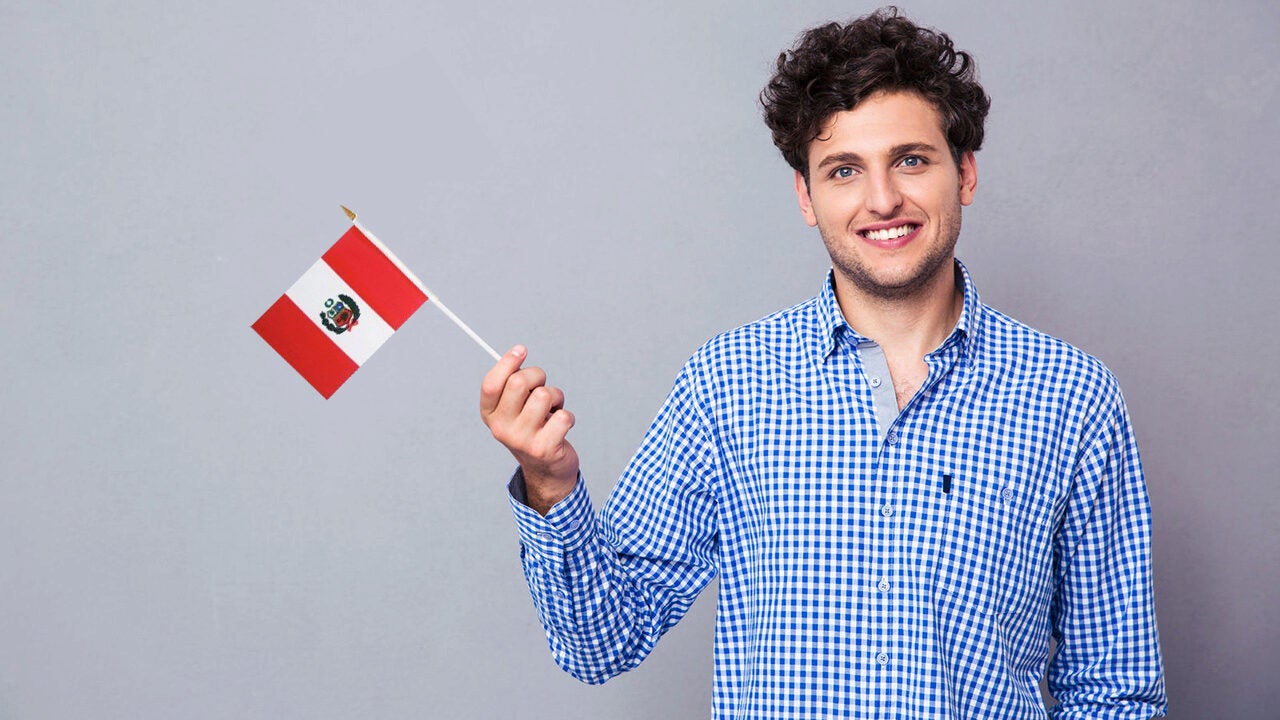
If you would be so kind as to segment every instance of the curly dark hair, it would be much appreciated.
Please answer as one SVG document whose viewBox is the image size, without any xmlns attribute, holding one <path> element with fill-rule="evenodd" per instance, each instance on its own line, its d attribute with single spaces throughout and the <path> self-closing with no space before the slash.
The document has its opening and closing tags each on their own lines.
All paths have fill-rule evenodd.
<svg viewBox="0 0 1280 720">
<path fill-rule="evenodd" d="M 808 182 L 808 149 L 831 114 L 850 109 L 880 90 L 906 90 L 915 92 L 938 108 L 951 154 L 958 164 L 963 153 L 981 148 L 990 100 L 976 78 L 976 62 L 968 53 L 955 50 L 948 35 L 917 26 L 891 6 L 843 25 L 833 22 L 804 32 L 791 50 L 778 56 L 776 71 L 760 95 L 765 121 L 772 132 L 774 142 L 790 166 L 801 172 Z"/>
</svg>

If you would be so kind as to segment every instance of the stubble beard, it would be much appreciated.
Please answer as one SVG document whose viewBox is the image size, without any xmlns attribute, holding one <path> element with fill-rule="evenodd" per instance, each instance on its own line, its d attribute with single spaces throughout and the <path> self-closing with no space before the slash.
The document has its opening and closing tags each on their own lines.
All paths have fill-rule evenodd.
<svg viewBox="0 0 1280 720">
<path fill-rule="evenodd" d="M 856 254 L 843 250 L 846 240 L 832 236 L 828 229 L 819 225 L 819 230 L 836 271 L 847 279 L 865 295 L 887 301 L 899 301 L 921 293 L 939 273 L 950 268 L 961 227 L 961 214 L 958 205 L 943 225 L 941 238 L 905 277 L 890 280 L 877 277 L 873 269 L 859 259 Z M 852 242 L 864 242 L 862 238 L 856 236 Z"/>
</svg>

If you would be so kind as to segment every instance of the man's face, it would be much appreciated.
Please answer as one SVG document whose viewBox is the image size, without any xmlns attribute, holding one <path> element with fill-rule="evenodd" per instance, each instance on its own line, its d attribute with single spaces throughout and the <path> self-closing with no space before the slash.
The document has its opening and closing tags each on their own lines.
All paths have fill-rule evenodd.
<svg viewBox="0 0 1280 720">
<path fill-rule="evenodd" d="M 938 110 L 914 92 L 896 91 L 875 93 L 851 110 L 832 114 L 808 150 L 809 182 L 797 171 L 795 181 L 800 207 L 807 223 L 819 229 L 838 276 L 837 286 L 850 283 L 865 295 L 891 300 L 909 297 L 926 287 L 941 272 L 951 273 L 951 261 L 961 225 L 961 206 L 971 204 L 977 180 L 973 153 L 964 153 L 958 168 L 946 143 Z"/>
</svg>

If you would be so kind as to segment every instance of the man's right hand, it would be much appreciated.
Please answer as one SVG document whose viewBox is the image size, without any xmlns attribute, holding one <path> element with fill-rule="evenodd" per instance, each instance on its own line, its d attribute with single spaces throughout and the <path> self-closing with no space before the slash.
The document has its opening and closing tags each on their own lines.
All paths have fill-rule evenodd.
<svg viewBox="0 0 1280 720">
<path fill-rule="evenodd" d="M 546 386 L 546 373 L 538 367 L 520 368 L 527 355 L 526 347 L 518 345 L 507 352 L 485 376 L 481 387 L 480 414 L 494 437 L 510 451 L 521 467 L 524 475 L 528 505 L 543 515 L 574 489 L 579 472 L 579 457 L 565 436 L 575 423 L 574 415 L 563 408 L 565 394 L 559 388 Z"/>
</svg>

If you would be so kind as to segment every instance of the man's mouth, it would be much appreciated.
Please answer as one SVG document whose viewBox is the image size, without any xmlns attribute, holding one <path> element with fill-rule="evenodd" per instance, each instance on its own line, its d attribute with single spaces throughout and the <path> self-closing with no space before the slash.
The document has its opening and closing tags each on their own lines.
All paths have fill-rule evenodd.
<svg viewBox="0 0 1280 720">
<path fill-rule="evenodd" d="M 909 223 L 893 227 L 878 229 L 861 231 L 861 235 L 865 238 L 874 241 L 888 241 L 903 237 L 915 231 L 920 225 Z"/>
</svg>

